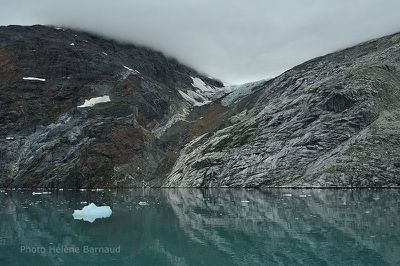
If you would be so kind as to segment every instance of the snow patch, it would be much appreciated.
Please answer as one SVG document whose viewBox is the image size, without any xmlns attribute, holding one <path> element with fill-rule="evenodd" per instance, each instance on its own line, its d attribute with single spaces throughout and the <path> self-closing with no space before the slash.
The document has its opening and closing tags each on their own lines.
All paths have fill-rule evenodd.
<svg viewBox="0 0 400 266">
<path fill-rule="evenodd" d="M 23 80 L 38 81 L 42 81 L 43 82 L 47 80 L 43 78 L 33 77 L 23 77 Z"/>
<path fill-rule="evenodd" d="M 195 106 L 201 106 L 210 103 L 211 101 L 206 99 L 205 97 L 193 91 L 189 90 L 186 93 L 180 90 L 178 90 L 178 91 L 183 98 Z"/>
<path fill-rule="evenodd" d="M 83 209 L 81 210 L 74 210 L 73 217 L 76 220 L 80 220 L 87 221 L 91 223 L 92 223 L 97 219 L 103 218 L 107 218 L 111 216 L 112 212 L 111 208 L 108 206 L 101 206 L 99 207 L 92 203 L 87 206 L 83 207 Z"/>
<path fill-rule="evenodd" d="M 199 78 L 191 77 L 192 81 L 192 86 L 199 89 L 204 92 L 214 92 L 215 90 L 214 88 L 208 85 L 202 80 Z"/>
<path fill-rule="evenodd" d="M 134 72 L 134 74 L 139 74 L 140 72 L 136 70 L 130 68 L 124 65 L 122 66 L 129 71 Z"/>
<path fill-rule="evenodd" d="M 85 100 L 84 104 L 77 106 L 79 108 L 92 107 L 97 104 L 100 103 L 104 103 L 109 102 L 111 101 L 109 96 L 105 95 L 106 96 L 96 97 L 92 98 L 88 100 Z"/>
</svg>

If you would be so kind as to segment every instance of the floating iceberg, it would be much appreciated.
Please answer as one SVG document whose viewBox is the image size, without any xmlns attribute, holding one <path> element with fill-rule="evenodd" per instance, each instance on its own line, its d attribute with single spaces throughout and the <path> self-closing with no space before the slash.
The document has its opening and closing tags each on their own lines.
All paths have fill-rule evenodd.
<svg viewBox="0 0 400 266">
<path fill-rule="evenodd" d="M 32 195 L 47 195 L 51 194 L 51 192 L 32 192 Z"/>
<path fill-rule="evenodd" d="M 87 206 L 83 207 L 83 209 L 81 210 L 74 210 L 73 217 L 74 219 L 79 220 L 87 221 L 91 223 L 92 223 L 97 219 L 103 218 L 107 218 L 111 216 L 112 212 L 111 208 L 108 206 L 102 206 L 98 207 L 93 203 L 92 203 Z"/>
</svg>

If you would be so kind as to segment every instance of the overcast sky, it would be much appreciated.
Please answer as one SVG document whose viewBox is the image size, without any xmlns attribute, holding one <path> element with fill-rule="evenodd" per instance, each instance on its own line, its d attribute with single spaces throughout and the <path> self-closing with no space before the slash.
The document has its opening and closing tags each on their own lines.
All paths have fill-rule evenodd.
<svg viewBox="0 0 400 266">
<path fill-rule="evenodd" d="M 62 25 L 86 30 L 114 38 L 152 47 L 178 59 L 204 73 L 230 83 L 239 83 L 272 77 L 306 60 L 367 40 L 400 31 L 400 0 L 178 0 L 0 0 L 0 25 L 19 24 L 25 25 L 40 24 Z"/>
</svg>

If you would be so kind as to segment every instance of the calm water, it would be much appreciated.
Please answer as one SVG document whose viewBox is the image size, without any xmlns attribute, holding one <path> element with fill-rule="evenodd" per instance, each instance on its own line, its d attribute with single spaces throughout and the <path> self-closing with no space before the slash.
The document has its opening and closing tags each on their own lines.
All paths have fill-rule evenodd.
<svg viewBox="0 0 400 266">
<path fill-rule="evenodd" d="M 55 191 L 50 195 L 34 195 L 27 191 L 0 191 L 0 265 L 286 265 L 400 265 L 400 190 L 268 190 L 264 191 L 250 190 L 181 190 L 140 189 L 136 190 L 88 191 Z M 85 206 L 83 202 L 93 202 L 98 205 L 109 205 L 113 212 L 111 218 L 99 219 L 92 223 L 73 219 L 72 212 Z M 142 200 L 149 203 L 144 206 L 138 205 Z"/>
</svg>

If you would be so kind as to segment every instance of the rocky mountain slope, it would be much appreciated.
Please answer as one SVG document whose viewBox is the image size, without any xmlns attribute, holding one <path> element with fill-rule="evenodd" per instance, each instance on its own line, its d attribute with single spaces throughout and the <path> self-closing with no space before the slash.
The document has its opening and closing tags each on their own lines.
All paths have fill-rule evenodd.
<svg viewBox="0 0 400 266">
<path fill-rule="evenodd" d="M 385 37 L 306 62 L 273 79 L 225 89 L 220 82 L 203 76 L 192 69 L 149 49 L 120 43 L 77 31 L 41 26 L 26 27 L 11 26 L 0 29 L 0 185 L 11 187 L 120 187 L 148 185 L 152 186 L 221 187 L 306 186 L 400 186 L 400 34 Z"/>
<path fill-rule="evenodd" d="M 0 183 L 4 186 L 34 187 L 39 186 L 63 187 L 122 186 L 150 185 L 160 186 L 175 160 L 175 154 L 186 138 L 187 120 L 196 119 L 201 113 L 189 117 L 194 106 L 199 109 L 220 93 L 221 82 L 203 76 L 192 69 L 149 49 L 103 39 L 86 33 L 58 28 L 39 26 L 27 27 L 9 26 L 0 28 Z M 180 130 L 176 130 L 172 125 L 181 120 Z"/>
<path fill-rule="evenodd" d="M 359 186 L 400 186 L 400 33 L 369 42 L 338 52 L 309 61 L 292 69 L 272 80 L 254 86 L 251 93 L 233 104 L 220 102 L 229 109 L 218 119 L 224 121 L 216 131 L 202 134 L 190 142 L 182 151 L 166 183 L 167 186 L 231 186 L 248 187 L 271 186 Z"/>
</svg>

